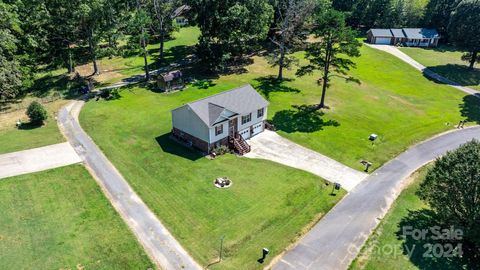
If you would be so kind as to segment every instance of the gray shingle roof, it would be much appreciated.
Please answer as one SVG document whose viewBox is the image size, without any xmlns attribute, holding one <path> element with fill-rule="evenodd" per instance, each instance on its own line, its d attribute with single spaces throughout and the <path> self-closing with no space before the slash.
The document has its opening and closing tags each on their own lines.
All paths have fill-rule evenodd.
<svg viewBox="0 0 480 270">
<path fill-rule="evenodd" d="M 402 30 L 403 29 L 390 29 L 393 35 L 393 37 L 398 38 L 404 38 L 405 36 Z"/>
<path fill-rule="evenodd" d="M 393 36 L 390 30 L 391 29 L 370 29 L 371 33 L 372 31 L 373 36 L 380 37 L 391 37 Z"/>
<path fill-rule="evenodd" d="M 437 38 L 440 36 L 439 35 L 435 29 L 417 28 L 403 28 L 403 30 L 407 38 L 415 39 L 430 38 Z"/>
<path fill-rule="evenodd" d="M 269 104 L 250 84 L 243 86 L 198 100 L 189 103 L 182 106 L 189 106 L 207 126 L 211 127 L 220 116 L 225 109 L 237 114 L 246 114 L 265 107 Z"/>
<path fill-rule="evenodd" d="M 440 37 L 438 33 L 435 29 L 419 28 L 404 28 L 400 29 L 370 29 L 370 30 L 375 37 L 394 37 L 401 38 L 405 37 L 411 39 L 419 39 L 438 38 Z"/>
</svg>

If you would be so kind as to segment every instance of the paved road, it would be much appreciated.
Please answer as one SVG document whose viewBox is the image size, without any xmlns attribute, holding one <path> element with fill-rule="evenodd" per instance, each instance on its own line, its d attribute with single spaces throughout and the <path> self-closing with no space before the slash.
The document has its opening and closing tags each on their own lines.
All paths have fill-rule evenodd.
<svg viewBox="0 0 480 270">
<path fill-rule="evenodd" d="M 370 47 L 384 51 L 389 53 L 399 58 L 405 62 L 409 64 L 418 70 L 422 72 L 427 76 L 437 81 L 451 86 L 455 88 L 468 94 L 474 95 L 480 98 L 480 92 L 468 87 L 463 86 L 440 75 L 435 73 L 416 61 L 412 58 L 398 49 L 394 46 L 388 45 L 378 45 L 365 43 Z"/>
<path fill-rule="evenodd" d="M 190 256 L 162 224 L 159 220 L 132 189 L 123 177 L 104 155 L 89 136 L 83 131 L 78 122 L 78 115 L 84 102 L 77 101 L 62 109 L 59 114 L 58 119 L 60 128 L 77 152 L 84 160 L 88 169 L 93 175 L 112 204 L 136 236 L 139 241 L 153 260 L 163 269 L 202 269 Z"/>
<path fill-rule="evenodd" d="M 0 179 L 3 178 L 46 170 L 82 162 L 82 159 L 77 154 L 68 142 L 58 144 L 10 153 L 0 155 Z"/>
<path fill-rule="evenodd" d="M 307 269 L 318 270 L 329 269 L 347 269 L 351 262 L 357 255 L 361 247 L 395 200 L 405 184 L 406 178 L 421 166 L 451 150 L 456 149 L 459 145 L 475 138 L 480 140 L 480 127 L 474 127 L 444 134 L 412 147 L 407 151 L 377 170 L 348 194 L 293 248 L 286 253 L 274 266 L 274 270 L 294 269 L 298 270 Z"/>
<path fill-rule="evenodd" d="M 294 143 L 291 141 L 282 137 L 276 133 L 271 131 L 266 130 L 247 141 L 251 148 L 251 152 L 247 153 L 244 157 L 266 159 L 292 167 L 307 171 L 319 176 L 331 182 L 337 182 L 341 184 L 343 188 L 349 191 L 351 190 L 369 175 L 365 173 L 355 170 L 328 157 Z"/>
</svg>

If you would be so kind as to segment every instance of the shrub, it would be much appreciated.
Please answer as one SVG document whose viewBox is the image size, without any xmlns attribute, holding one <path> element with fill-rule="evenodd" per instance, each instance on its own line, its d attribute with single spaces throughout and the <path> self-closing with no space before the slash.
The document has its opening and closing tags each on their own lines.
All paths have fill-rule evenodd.
<svg viewBox="0 0 480 270">
<path fill-rule="evenodd" d="M 36 124 L 41 124 L 48 118 L 48 114 L 44 107 L 39 103 L 36 101 L 34 101 L 28 106 L 26 114 L 29 118 L 31 123 Z"/>
<path fill-rule="evenodd" d="M 214 150 L 212 151 L 218 155 L 222 155 L 228 153 L 229 153 L 229 149 L 228 147 L 224 145 L 220 145 L 213 149 Z"/>
</svg>

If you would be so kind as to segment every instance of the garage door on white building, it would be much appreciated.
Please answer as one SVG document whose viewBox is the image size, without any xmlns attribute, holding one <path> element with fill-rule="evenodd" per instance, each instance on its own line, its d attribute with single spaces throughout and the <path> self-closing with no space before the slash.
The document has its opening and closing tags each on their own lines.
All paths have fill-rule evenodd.
<svg viewBox="0 0 480 270">
<path fill-rule="evenodd" d="M 252 127 L 253 131 L 252 132 L 252 136 L 254 136 L 259 133 L 261 133 L 264 129 L 264 127 L 263 122 L 257 124 Z"/>
<path fill-rule="evenodd" d="M 391 38 L 387 38 L 377 37 L 375 39 L 375 44 L 391 44 Z"/>
<path fill-rule="evenodd" d="M 250 136 L 250 128 L 246 128 L 248 129 L 245 129 L 239 132 L 239 133 L 242 137 L 242 138 L 246 140 L 250 138 L 251 134 Z"/>
</svg>

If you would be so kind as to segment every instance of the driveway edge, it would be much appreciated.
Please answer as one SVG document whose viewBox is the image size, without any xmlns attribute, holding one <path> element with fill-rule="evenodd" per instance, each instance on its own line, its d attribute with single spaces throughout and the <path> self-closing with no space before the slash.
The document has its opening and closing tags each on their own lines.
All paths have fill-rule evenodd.
<svg viewBox="0 0 480 270">
<path fill-rule="evenodd" d="M 130 186 L 120 173 L 81 127 L 78 120 L 78 115 L 84 103 L 83 101 L 75 101 L 61 109 L 58 116 L 58 124 L 61 131 L 78 154 L 84 161 L 85 166 L 101 188 L 103 192 L 143 247 L 148 255 L 158 268 L 167 270 L 174 269 L 186 269 L 197 270 L 202 268 L 188 253 L 170 233 L 167 229 Z"/>
</svg>

